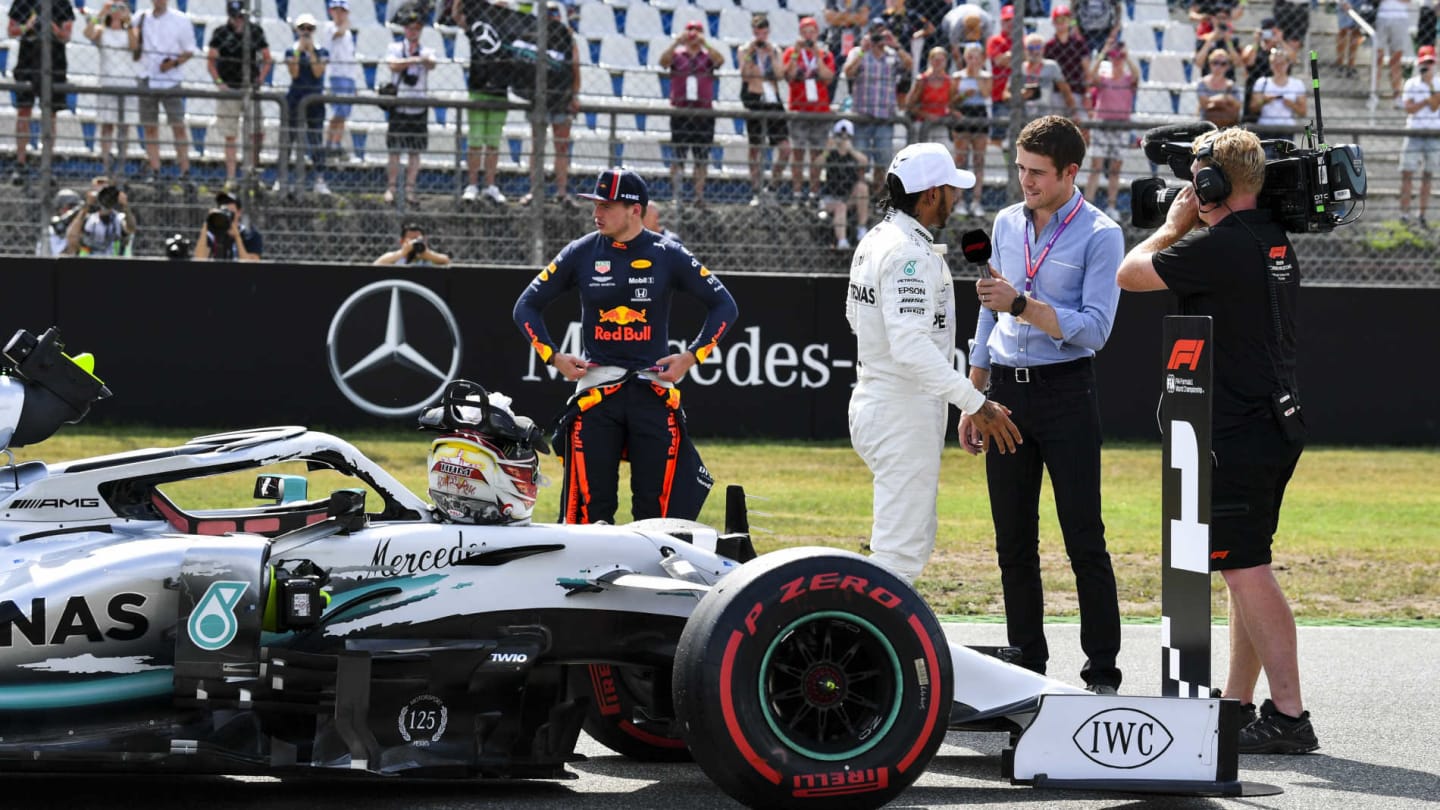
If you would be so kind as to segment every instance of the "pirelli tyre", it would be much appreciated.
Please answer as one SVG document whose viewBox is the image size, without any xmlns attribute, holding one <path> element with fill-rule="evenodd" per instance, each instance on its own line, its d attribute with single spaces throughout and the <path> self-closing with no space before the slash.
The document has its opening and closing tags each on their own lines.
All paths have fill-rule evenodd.
<svg viewBox="0 0 1440 810">
<path fill-rule="evenodd" d="M 695 760 L 715 783 L 742 803 L 755 808 L 876 808 L 890 801 L 919 777 L 944 739 L 952 686 L 951 661 L 941 627 L 926 603 L 902 580 L 858 555 L 834 550 L 793 549 L 765 555 L 743 566 L 705 596 L 686 624 L 677 652 L 673 679 L 677 718 Z"/>
<path fill-rule="evenodd" d="M 688 762 L 692 757 L 678 730 L 678 724 L 671 718 L 654 718 L 659 713 L 652 709 L 657 670 L 646 667 L 624 667 L 607 664 L 591 664 L 570 667 L 570 690 L 572 695 L 589 697 L 589 705 L 583 723 L 583 731 L 610 750 L 635 760 L 649 762 Z M 669 684 L 659 684 L 663 688 L 669 689 Z"/>
</svg>

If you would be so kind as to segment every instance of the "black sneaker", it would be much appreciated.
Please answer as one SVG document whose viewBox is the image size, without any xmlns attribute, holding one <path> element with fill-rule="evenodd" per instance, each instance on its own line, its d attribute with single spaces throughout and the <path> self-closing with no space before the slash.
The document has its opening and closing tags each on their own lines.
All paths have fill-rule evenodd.
<svg viewBox="0 0 1440 810">
<path fill-rule="evenodd" d="M 12 185 L 17 187 L 25 185 L 27 180 L 27 173 L 23 165 L 13 170 L 10 176 L 10 181 Z"/>
<path fill-rule="evenodd" d="M 1311 724 L 1309 712 L 1303 712 L 1297 719 L 1279 713 L 1271 700 L 1267 699 L 1261 706 L 1258 718 L 1240 731 L 1238 752 L 1248 754 L 1301 754 L 1318 750 L 1319 744 Z"/>
<path fill-rule="evenodd" d="M 1241 704 L 1241 728 L 1243 729 L 1256 721 L 1258 715 L 1256 706 L 1252 703 Z M 1209 695 L 1213 699 L 1219 699 L 1223 697 L 1222 689 L 1217 688 L 1212 688 Z"/>
</svg>

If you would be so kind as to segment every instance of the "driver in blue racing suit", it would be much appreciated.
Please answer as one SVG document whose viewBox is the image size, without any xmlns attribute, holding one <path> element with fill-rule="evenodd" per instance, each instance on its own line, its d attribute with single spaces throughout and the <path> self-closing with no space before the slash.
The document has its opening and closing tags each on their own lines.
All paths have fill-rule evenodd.
<svg viewBox="0 0 1440 810">
<path fill-rule="evenodd" d="M 613 522 L 618 505 L 618 465 L 623 458 L 631 463 L 632 515 L 637 520 L 659 517 L 696 519 L 712 482 L 686 434 L 677 383 L 693 365 L 703 361 L 735 323 L 737 305 L 720 280 L 683 246 L 643 227 L 642 219 L 648 203 L 648 187 L 636 172 L 618 168 L 601 171 L 592 194 L 578 195 L 595 201 L 595 231 L 568 244 L 521 294 L 514 307 L 514 320 L 540 358 L 578 386 L 561 426 L 559 443 L 566 467 L 562 490 L 561 522 L 571 523 Z M 541 312 L 572 287 L 580 292 L 582 356 L 561 352 L 547 330 Z M 676 289 L 697 297 L 708 311 L 702 329 L 686 348 L 675 353 L 667 335 L 671 297 Z"/>
</svg>

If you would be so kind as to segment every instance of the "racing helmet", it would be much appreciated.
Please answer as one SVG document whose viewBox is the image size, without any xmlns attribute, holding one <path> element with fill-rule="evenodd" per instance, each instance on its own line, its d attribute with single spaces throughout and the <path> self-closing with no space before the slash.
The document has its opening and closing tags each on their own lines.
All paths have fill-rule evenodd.
<svg viewBox="0 0 1440 810">
<path fill-rule="evenodd" d="M 427 462 L 429 495 L 443 516 L 456 523 L 495 524 L 527 522 L 531 519 L 540 481 L 539 458 L 534 448 L 527 443 L 501 439 L 473 430 L 460 429 L 448 432 L 432 441 Z"/>
</svg>

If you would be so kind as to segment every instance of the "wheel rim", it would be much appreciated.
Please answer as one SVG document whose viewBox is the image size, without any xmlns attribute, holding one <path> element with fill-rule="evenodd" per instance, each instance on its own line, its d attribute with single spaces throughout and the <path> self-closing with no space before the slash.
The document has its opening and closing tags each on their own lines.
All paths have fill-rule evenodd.
<svg viewBox="0 0 1440 810">
<path fill-rule="evenodd" d="M 760 670 L 759 683 L 762 710 L 769 728 L 787 747 L 804 756 L 823 761 L 847 760 L 867 752 L 885 738 L 898 717 L 903 695 L 900 660 L 892 644 L 873 624 L 852 613 L 825 611 L 806 615 L 785 627 L 767 647 Z"/>
</svg>

